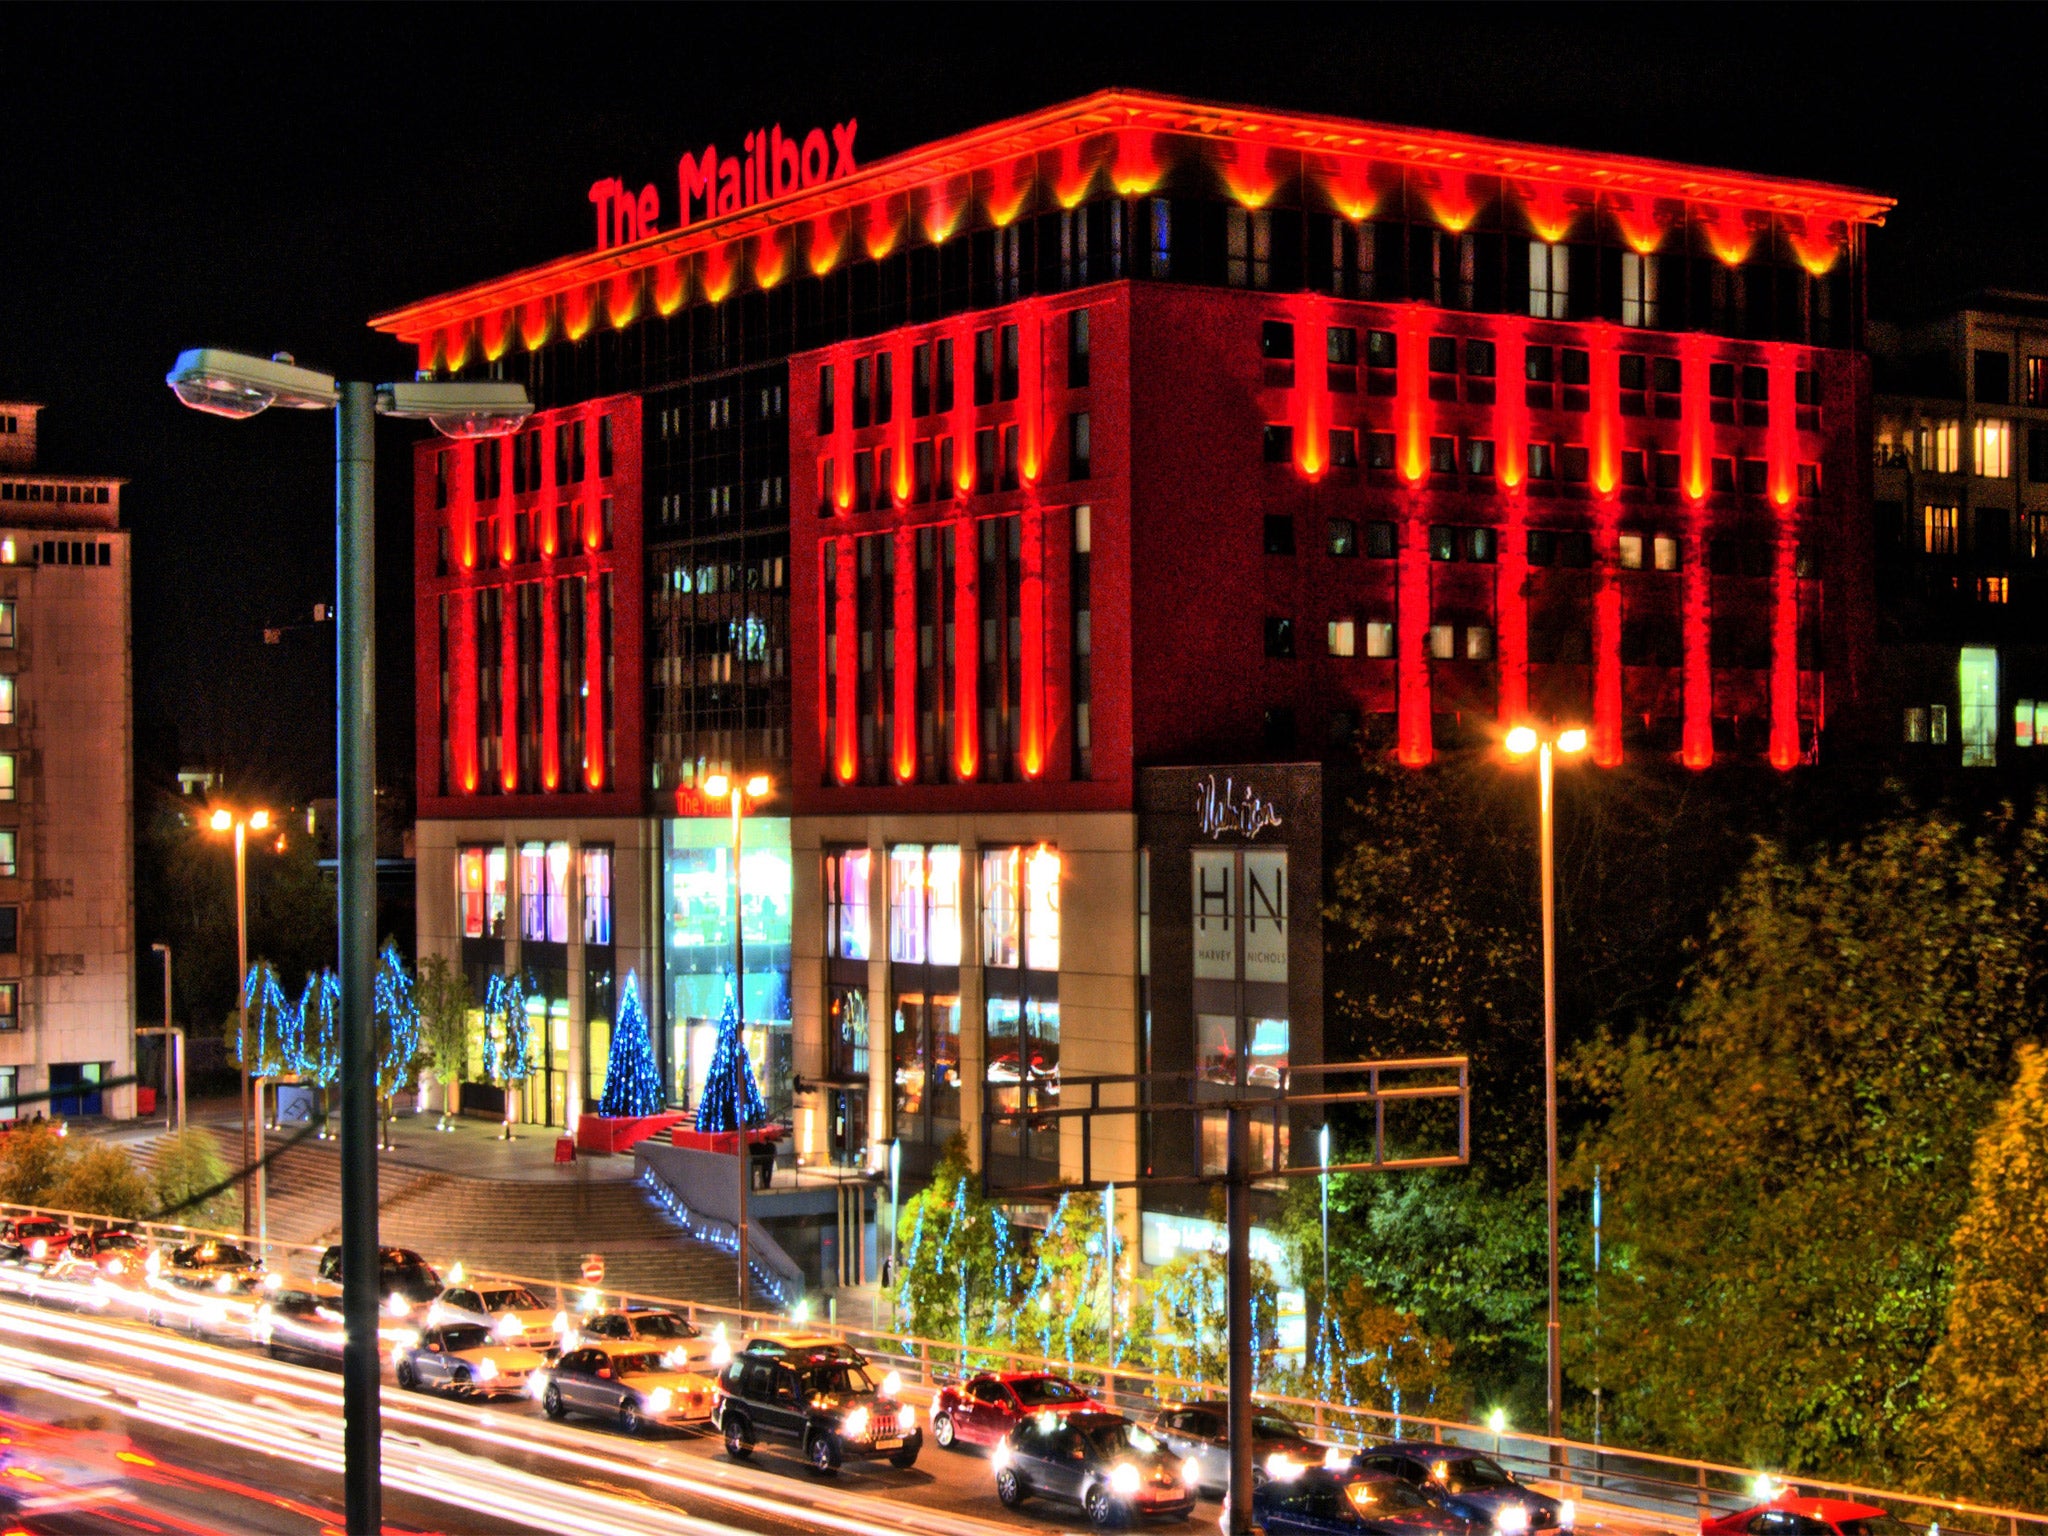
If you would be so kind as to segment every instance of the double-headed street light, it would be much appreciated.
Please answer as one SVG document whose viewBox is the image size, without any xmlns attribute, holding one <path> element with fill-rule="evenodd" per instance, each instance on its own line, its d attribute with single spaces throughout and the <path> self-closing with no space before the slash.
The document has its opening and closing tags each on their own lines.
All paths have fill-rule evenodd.
<svg viewBox="0 0 2048 1536">
<path fill-rule="evenodd" d="M 372 1008 L 375 963 L 374 420 L 377 413 L 431 422 L 443 435 L 461 440 L 515 432 L 533 412 L 524 387 L 514 383 L 415 380 L 382 385 L 344 380 L 299 366 L 285 353 L 266 358 L 203 347 L 182 353 L 165 380 L 183 403 L 201 411 L 241 420 L 273 406 L 336 411 L 336 487 L 339 981 L 341 997 L 342 1244 L 344 1347 L 344 1486 L 347 1536 L 377 1536 L 381 1530 L 379 1288 L 377 1204 L 375 1045 Z"/>
<path fill-rule="evenodd" d="M 237 933 L 238 1022 L 238 1049 L 241 1062 L 240 1085 L 241 1128 L 240 1167 L 252 1171 L 252 1182 L 245 1185 L 241 1226 L 246 1235 L 262 1235 L 265 1224 L 263 1175 L 252 1134 L 252 1078 L 249 1066 L 247 1006 L 248 961 L 247 922 L 246 839 L 248 831 L 264 832 L 270 827 L 270 814 L 265 808 L 239 812 L 224 806 L 213 808 L 207 822 L 212 832 L 222 834 L 232 832 L 233 839 Z"/>
<path fill-rule="evenodd" d="M 741 868 L 743 819 L 748 801 L 767 798 L 773 786 L 767 775 L 756 774 L 745 779 L 720 773 L 705 778 L 701 793 L 709 801 L 729 800 L 732 830 L 732 889 L 734 984 L 734 1007 L 739 1049 L 744 1053 L 744 960 Z M 737 1214 L 738 1304 L 743 1315 L 748 1305 L 748 1208 L 751 1174 L 751 1147 L 739 1092 L 742 1075 L 736 1071 L 733 1076 L 733 1120 L 739 1177 Z"/>
<path fill-rule="evenodd" d="M 1553 835 L 1554 756 L 1574 757 L 1586 751 L 1589 736 L 1583 727 L 1567 727 L 1547 736 L 1524 724 L 1508 731 L 1504 744 L 1510 758 L 1521 759 L 1535 753 L 1538 767 L 1541 888 L 1546 1152 L 1546 1198 L 1548 1241 L 1547 1383 L 1548 1429 L 1553 1441 L 1561 1435 L 1561 1334 L 1559 1295 L 1555 983 L 1555 913 Z"/>
</svg>

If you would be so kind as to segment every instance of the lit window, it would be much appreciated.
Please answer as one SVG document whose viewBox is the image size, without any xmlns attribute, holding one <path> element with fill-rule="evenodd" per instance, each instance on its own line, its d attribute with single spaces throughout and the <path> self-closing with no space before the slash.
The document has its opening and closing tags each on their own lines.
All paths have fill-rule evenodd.
<svg viewBox="0 0 2048 1536">
<path fill-rule="evenodd" d="M 1349 618 L 1328 621 L 1328 653 L 1337 657 L 1351 657 L 1355 655 L 1355 622 Z"/>
<path fill-rule="evenodd" d="M 1455 657 L 1455 626 L 1443 624 L 1429 626 L 1427 641 L 1429 656 L 1433 659 L 1449 660 Z"/>
<path fill-rule="evenodd" d="M 870 948 L 869 905 L 871 851 L 865 848 L 848 848 L 828 854 L 826 873 L 828 958 L 867 960 Z"/>
<path fill-rule="evenodd" d="M 1995 767 L 1998 726 L 1998 652 L 1990 647 L 1963 647 L 1959 657 L 1960 724 L 1963 767 Z"/>
<path fill-rule="evenodd" d="M 1490 626 L 1475 625 L 1466 627 L 1465 659 L 1483 661 L 1493 659 L 1493 630 Z"/>
<path fill-rule="evenodd" d="M 982 959 L 985 966 L 1008 969 L 1018 968 L 1020 952 L 1020 881 L 1021 849 L 1007 848 L 984 851 L 982 858 Z"/>
<path fill-rule="evenodd" d="M 1952 474 L 1960 471 L 1960 422 L 1948 421 L 1922 424 L 1917 431 L 1918 468 L 1923 472 Z"/>
<path fill-rule="evenodd" d="M 604 845 L 586 845 L 580 851 L 580 877 L 583 907 L 583 942 L 590 946 L 609 946 L 612 941 L 612 848 Z"/>
<path fill-rule="evenodd" d="M 2011 476 L 2012 422 L 2002 419 L 1978 419 L 1973 426 L 1973 457 L 1976 474 L 1982 477 L 2003 479 Z"/>
<path fill-rule="evenodd" d="M 1394 626 L 1391 622 L 1369 621 L 1366 625 L 1366 656 L 1372 659 L 1389 659 L 1395 655 L 1395 639 Z"/>
<path fill-rule="evenodd" d="M 890 849 L 888 858 L 890 899 L 889 936 L 889 956 L 892 961 L 915 964 L 926 963 L 925 850 L 921 845 L 899 845 Z"/>
<path fill-rule="evenodd" d="M 17 872 L 17 831 L 11 828 L 0 828 L 0 877 L 13 877 Z"/>
<path fill-rule="evenodd" d="M 1679 569 L 1680 561 L 1679 541 L 1673 536 L 1656 536 L 1653 540 L 1653 552 L 1654 568 L 1659 571 L 1674 571 Z"/>
<path fill-rule="evenodd" d="M 2014 744 L 2016 748 L 2028 748 L 2034 744 L 2034 725 L 2035 703 L 2030 699 L 2023 699 L 2016 702 L 2014 714 Z"/>
<path fill-rule="evenodd" d="M 0 674 L 0 725 L 11 725 L 16 723 L 16 680 L 12 675 Z"/>
<path fill-rule="evenodd" d="M 1238 206 L 1226 209 L 1227 282 L 1229 286 L 1263 289 L 1271 285 L 1272 217 L 1268 210 L 1248 210 Z"/>
<path fill-rule="evenodd" d="M 1568 318 L 1569 274 L 1569 249 L 1562 245 L 1532 240 L 1529 249 L 1529 312 L 1532 317 L 1562 320 Z"/>
<path fill-rule="evenodd" d="M 1027 969 L 1053 973 L 1059 969 L 1060 947 L 1060 854 L 1042 845 L 1025 854 L 1025 964 Z"/>
<path fill-rule="evenodd" d="M 0 649 L 14 649 L 16 642 L 16 603 L 10 601 L 0 601 Z"/>
<path fill-rule="evenodd" d="M 2003 605 L 2008 601 L 2009 589 L 2008 577 L 2002 575 L 1986 575 L 1978 577 L 1977 596 L 1980 602 L 1995 605 Z"/>
<path fill-rule="evenodd" d="M 11 565 L 17 563 L 17 547 L 13 538 L 0 539 L 0 564 Z"/>
<path fill-rule="evenodd" d="M 1947 555 L 1956 553 L 1959 518 L 1959 509 L 1952 505 L 1927 504 L 1923 508 L 1923 534 L 1922 547 L 1925 553 Z"/>
<path fill-rule="evenodd" d="M 1640 534 L 1620 534 L 1617 541 L 1617 558 L 1620 568 L 1628 570 L 1639 570 L 1643 567 L 1644 540 Z"/>
<path fill-rule="evenodd" d="M 1925 706 L 1909 706 L 1904 711 L 1904 741 L 1908 744 L 1923 744 L 1927 742 L 1929 729 L 1928 710 Z"/>
<path fill-rule="evenodd" d="M 14 982 L 0 983 L 0 1031 L 12 1031 L 19 1028 L 18 998 L 18 984 Z M 0 1100 L 13 1100 L 18 1092 L 16 1069 L 8 1068 L 0 1072 Z M 0 1104 L 0 1120 L 10 1121 L 17 1118 L 18 1107 L 11 1103 Z"/>
<path fill-rule="evenodd" d="M 2040 355 L 2030 355 L 2025 360 L 2025 378 L 2026 404 L 2036 406 L 2048 405 L 2048 358 Z"/>
<path fill-rule="evenodd" d="M 1658 324 L 1658 260 L 1656 256 L 1624 251 L 1621 258 L 1622 298 L 1622 322 L 1626 327 L 1655 328 Z"/>
<path fill-rule="evenodd" d="M 16 759 L 13 753 L 0 753 L 0 801 L 12 801 L 16 799 L 17 792 L 16 781 Z"/>
<path fill-rule="evenodd" d="M 1929 742 L 1936 745 L 1946 745 L 1948 738 L 1948 710 L 1945 704 L 1937 704 L 1929 707 Z"/>
</svg>

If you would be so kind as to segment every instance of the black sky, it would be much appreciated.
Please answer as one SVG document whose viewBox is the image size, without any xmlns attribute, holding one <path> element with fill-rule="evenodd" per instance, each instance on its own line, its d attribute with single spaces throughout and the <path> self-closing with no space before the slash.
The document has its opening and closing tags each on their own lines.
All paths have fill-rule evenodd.
<svg viewBox="0 0 2048 1536">
<path fill-rule="evenodd" d="M 262 628 L 303 615 L 332 590 L 331 422 L 282 412 L 239 426 L 184 412 L 160 382 L 178 349 L 200 343 L 279 350 L 333 371 L 402 376 L 410 357 L 364 328 L 370 313 L 588 245 L 587 186 L 600 175 L 666 181 L 678 151 L 774 122 L 805 126 L 857 116 L 862 161 L 1111 83 L 1852 183 L 1896 196 L 1900 208 L 1874 242 L 1872 310 L 1891 315 L 1981 286 L 2048 289 L 2037 94 L 2016 8 L 1524 7 L 1263 6 L 823 7 L 730 4 L 716 7 L 89 7 L 0 9 L 0 392 L 45 401 L 45 463 L 131 477 L 139 774 L 161 782 L 181 762 L 219 761 L 249 785 L 296 797 L 332 792 L 332 631 L 302 631 L 266 648 Z M 409 489 L 405 430 L 387 425 L 380 439 L 381 754 L 387 782 L 409 783 L 411 742 Z"/>
</svg>

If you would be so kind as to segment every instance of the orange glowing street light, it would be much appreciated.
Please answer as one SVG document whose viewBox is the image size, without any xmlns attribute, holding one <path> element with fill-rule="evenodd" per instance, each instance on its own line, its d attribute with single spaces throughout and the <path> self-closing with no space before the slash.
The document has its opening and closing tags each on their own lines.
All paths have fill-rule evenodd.
<svg viewBox="0 0 2048 1536">
<path fill-rule="evenodd" d="M 246 840 L 248 831 L 264 832 L 272 822 L 267 808 L 238 812 L 222 805 L 213 809 L 207 823 L 214 833 L 233 833 L 238 960 L 238 1036 L 242 1060 L 241 1081 L 241 1165 L 246 1169 L 260 1160 L 253 1153 L 251 1115 L 251 1079 L 248 1067 L 246 994 L 248 974 L 246 876 Z M 245 1234 L 262 1236 L 265 1222 L 263 1179 L 260 1168 L 255 1171 L 253 1201 L 244 1197 L 242 1223 Z"/>
<path fill-rule="evenodd" d="M 741 1051 L 745 1051 L 742 885 L 741 871 L 743 818 L 748 802 L 766 798 L 774 787 L 768 775 L 754 774 L 742 781 L 737 774 L 714 773 L 703 780 L 702 795 L 709 801 L 729 800 L 732 826 L 732 901 L 735 1017 Z M 737 1268 L 738 1302 L 743 1319 L 748 1300 L 748 1200 L 751 1172 L 750 1144 L 739 1106 L 736 1102 L 733 1120 L 738 1171 Z"/>
<path fill-rule="evenodd" d="M 1547 1391 L 1549 1432 L 1554 1439 L 1561 1434 L 1561 1331 L 1559 1308 L 1555 989 L 1555 916 L 1553 830 L 1553 756 L 1577 757 L 1587 749 L 1589 735 L 1584 727 L 1570 726 L 1546 737 L 1527 724 L 1510 729 L 1503 744 L 1510 759 L 1520 760 L 1536 753 L 1538 761 L 1544 1020 L 1544 1071 L 1546 1086 L 1546 1173 L 1548 1240 Z"/>
</svg>

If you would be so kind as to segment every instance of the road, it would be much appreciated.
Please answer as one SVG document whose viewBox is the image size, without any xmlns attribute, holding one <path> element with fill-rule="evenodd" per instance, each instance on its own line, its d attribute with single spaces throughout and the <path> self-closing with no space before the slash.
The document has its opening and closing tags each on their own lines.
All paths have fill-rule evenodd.
<svg viewBox="0 0 2048 1536">
<path fill-rule="evenodd" d="M 607 1425 L 552 1421 L 524 1399 L 487 1405 L 399 1391 L 387 1372 L 384 1400 L 386 1516 L 390 1531 L 469 1533 L 539 1530 L 574 1536 L 774 1536 L 812 1531 L 837 1536 L 1003 1536 L 1084 1529 L 1080 1512 L 1034 1503 L 1015 1513 L 1000 1508 L 985 1456 L 927 1446 L 915 1469 L 851 1465 L 830 1480 L 813 1475 L 793 1453 L 763 1447 L 745 1466 L 730 1461 L 709 1429 L 630 1439 Z M 341 1382 L 337 1372 L 269 1359 L 253 1347 L 206 1343 L 138 1322 L 0 1300 L 0 1416 L 19 1426 L 65 1423 L 73 1435 L 95 1427 L 115 1445 L 122 1501 L 33 1525 L 36 1532 L 327 1533 L 340 1529 Z M 1214 1531 L 1218 1509 L 1204 1502 L 1187 1531 Z M 1603 1529 L 1582 1517 L 1581 1531 Z"/>
</svg>

